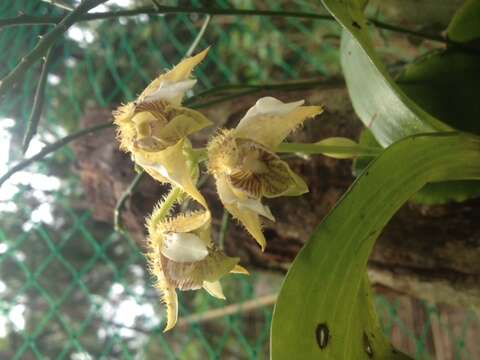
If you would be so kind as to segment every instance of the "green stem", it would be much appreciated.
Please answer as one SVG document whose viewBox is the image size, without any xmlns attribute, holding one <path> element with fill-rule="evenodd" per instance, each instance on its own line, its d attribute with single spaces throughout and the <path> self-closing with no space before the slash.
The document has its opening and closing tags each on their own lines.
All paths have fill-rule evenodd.
<svg viewBox="0 0 480 360">
<path fill-rule="evenodd" d="M 33 136 L 36 134 L 41 115 L 43 108 L 44 100 L 44 95 L 49 67 L 51 62 L 53 48 L 50 48 L 45 58 L 44 63 L 42 67 L 39 81 L 36 90 L 34 98 L 33 107 L 31 114 L 29 118 L 27 127 L 22 143 L 22 147 L 23 153 L 25 153 Z"/>
<path fill-rule="evenodd" d="M 152 15 L 179 14 L 193 14 L 233 16 L 261 16 L 287 18 L 296 18 L 331 21 L 336 21 L 331 15 L 306 12 L 294 11 L 259 10 L 255 9 L 218 8 L 204 7 L 174 6 L 144 6 L 136 9 L 128 10 L 120 10 L 105 12 L 85 14 L 79 17 L 77 21 L 89 21 L 141 15 L 141 14 Z M 384 23 L 374 19 L 370 19 L 369 22 L 378 28 L 395 32 L 412 35 L 433 41 L 449 44 L 462 45 L 444 37 L 425 33 L 407 29 L 397 26 Z M 21 15 L 14 18 L 0 20 L 0 27 L 22 25 L 45 24 L 57 24 L 61 19 L 61 17 L 53 16 L 39 16 Z"/>
<path fill-rule="evenodd" d="M 221 225 L 219 232 L 219 241 L 218 239 L 219 244 L 219 248 L 223 250 L 224 246 L 225 239 L 228 232 L 229 227 L 230 223 L 230 216 L 228 212 L 229 211 L 224 210 L 222 218 Z"/>
<path fill-rule="evenodd" d="M 296 90 L 314 88 L 321 85 L 323 87 L 330 87 L 338 86 L 339 82 L 339 79 L 334 78 L 329 80 L 324 79 L 320 80 L 306 81 L 286 82 L 280 83 L 252 84 L 228 84 L 220 85 L 210 89 L 205 90 L 191 97 L 185 101 L 186 105 L 208 96 L 218 95 L 216 94 L 221 93 L 243 90 L 243 92 L 239 92 L 227 95 L 227 100 L 230 96 L 234 96 L 240 94 L 249 94 L 253 92 L 276 90 L 294 91 Z M 201 104 L 200 104 L 196 106 L 206 106 Z M 210 104 L 210 102 L 204 104 Z"/>
<path fill-rule="evenodd" d="M 318 145 L 319 144 L 289 143 L 281 143 L 275 151 L 279 153 L 291 153 L 316 154 L 335 154 L 340 155 L 363 156 L 371 156 L 373 157 L 378 155 L 382 152 L 382 148 L 373 147 L 369 147 L 360 145 L 356 146 Z"/>
<path fill-rule="evenodd" d="M 184 58 L 190 57 L 193 53 L 199 44 L 212 18 L 211 15 L 207 15 L 197 35 L 189 48 L 185 54 Z"/>
<path fill-rule="evenodd" d="M 207 153 L 206 148 L 193 148 L 189 150 L 192 160 L 193 160 L 197 163 L 202 162 L 207 160 Z"/>
<path fill-rule="evenodd" d="M 143 170 L 137 174 L 134 179 L 128 187 L 123 193 L 119 200 L 117 202 L 114 212 L 114 229 L 119 232 L 123 232 L 121 214 L 126 201 L 133 193 L 133 192 L 143 178 L 145 174 L 145 170 Z"/>
<path fill-rule="evenodd" d="M 152 225 L 154 227 L 155 227 L 157 223 L 161 221 L 166 217 L 167 217 L 171 209 L 175 204 L 176 203 L 179 196 L 181 195 L 182 191 L 179 187 L 175 187 L 173 188 L 172 188 L 167 196 L 164 200 L 161 207 L 158 211 L 155 211 L 155 217 L 151 219 Z"/>
<path fill-rule="evenodd" d="M 87 128 L 67 136 L 59 140 L 58 141 L 43 148 L 40 152 L 33 156 L 22 161 L 7 171 L 0 179 L 0 188 L 4 182 L 10 178 L 15 173 L 22 170 L 31 164 L 42 159 L 51 153 L 55 151 L 64 146 L 72 141 L 84 136 L 109 127 L 113 126 L 113 122 L 109 122 Z"/>
<path fill-rule="evenodd" d="M 55 6 L 63 10 L 73 11 L 74 9 L 73 7 L 63 1 L 57 0 L 42 0 L 43 2 L 51 4 L 53 6 Z"/>
<path fill-rule="evenodd" d="M 31 65 L 41 58 L 48 50 L 67 30 L 71 26 L 81 17 L 81 15 L 100 4 L 108 0 L 84 0 L 76 9 L 61 19 L 55 27 L 43 37 L 41 39 L 29 54 L 22 58 L 19 64 L 4 77 L 0 82 L 0 98 L 16 84 L 22 77 Z"/>
</svg>

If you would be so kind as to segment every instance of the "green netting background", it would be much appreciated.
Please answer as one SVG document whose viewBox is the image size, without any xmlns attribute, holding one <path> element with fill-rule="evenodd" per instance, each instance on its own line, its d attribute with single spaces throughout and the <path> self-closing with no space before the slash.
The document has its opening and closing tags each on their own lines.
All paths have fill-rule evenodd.
<svg viewBox="0 0 480 360">
<path fill-rule="evenodd" d="M 213 320 L 189 323 L 167 334 L 163 333 L 164 310 L 145 270 L 145 261 L 135 241 L 113 231 L 110 225 L 93 221 L 83 195 L 80 182 L 75 172 L 75 154 L 68 146 L 13 177 L 0 191 L 0 359 L 268 359 L 269 328 L 272 312 L 272 305 L 257 306 L 254 310 L 220 314 Z M 33 151 L 79 128 L 79 120 L 89 108 L 113 108 L 122 101 L 131 100 L 159 72 L 180 60 L 200 28 L 204 17 L 196 15 L 140 16 L 81 23 L 73 27 L 56 47 L 46 90 L 46 101 L 40 130 L 32 145 Z M 339 27 L 333 22 L 281 18 L 216 16 L 212 21 L 198 48 L 214 45 L 207 59 L 197 73 L 199 84 L 197 91 L 221 84 L 251 82 L 259 83 L 335 75 L 339 73 L 338 52 Z M 465 310 L 452 321 L 439 306 L 407 299 L 378 296 L 377 302 L 385 332 L 418 358 L 474 359 L 480 356 L 475 337 L 479 332 L 478 317 Z M 19 145 L 25 122 L 29 116 L 40 69 L 37 65 L 29 71 L 20 86 L 9 93 L 8 99 L 0 104 L 0 173 L 22 158 Z M 249 278 L 233 277 L 225 282 L 226 304 L 199 292 L 181 294 L 180 318 L 238 303 L 260 300 L 278 291 L 282 277 L 274 274 L 255 273 Z M 4 76 L 35 44 L 49 26 L 19 26 L 0 30 L 0 76 Z M 34 15 L 62 15 L 62 10 L 40 1 L 32 0 L 0 1 L 0 18 L 14 17 L 20 11 Z M 323 10 L 311 1 L 262 1 L 261 8 L 288 9 L 318 12 Z M 215 6 L 246 8 L 256 8 L 258 1 L 215 1 Z M 435 354 L 435 341 L 439 336 L 449 342 L 450 354 Z M 148 4 L 148 2 L 122 0 L 107 3 L 108 8 Z M 420 316 L 404 309 L 405 304 L 415 307 Z"/>
</svg>

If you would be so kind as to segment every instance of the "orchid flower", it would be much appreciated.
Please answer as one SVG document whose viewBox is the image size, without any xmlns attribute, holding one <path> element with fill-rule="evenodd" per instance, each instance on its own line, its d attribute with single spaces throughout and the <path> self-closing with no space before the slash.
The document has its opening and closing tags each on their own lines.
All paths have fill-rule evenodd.
<svg viewBox="0 0 480 360">
<path fill-rule="evenodd" d="M 196 80 L 191 78 L 192 70 L 206 57 L 207 49 L 192 57 L 187 58 L 182 61 L 171 70 L 159 76 L 149 84 L 136 100 L 118 108 L 114 115 L 121 149 L 131 153 L 134 161 L 155 179 L 161 182 L 166 182 L 179 187 L 185 192 L 205 207 L 207 207 L 205 200 L 194 185 L 195 170 L 189 156 L 192 147 L 186 136 L 191 134 L 211 125 L 210 121 L 199 112 L 182 106 L 182 101 L 186 92 L 195 85 Z"/>
<path fill-rule="evenodd" d="M 248 110 L 235 129 L 231 130 L 225 130 L 212 139 L 208 146 L 209 169 L 216 179 L 217 190 L 221 201 L 226 209 L 245 226 L 247 230 L 256 240 L 263 250 L 267 243 L 261 229 L 260 215 L 273 221 L 275 220 L 269 208 L 261 202 L 262 197 L 272 198 L 282 196 L 297 196 L 309 191 L 304 181 L 290 169 L 287 163 L 281 160 L 275 153 L 275 149 L 287 136 L 307 119 L 319 114 L 324 110 L 318 106 L 303 106 L 304 100 L 289 103 L 285 103 L 272 97 L 265 97 L 258 100 L 254 106 Z"/>
<path fill-rule="evenodd" d="M 194 290 L 203 288 L 211 295 L 221 299 L 225 299 L 219 279 L 229 273 L 236 273 L 249 274 L 246 270 L 238 264 L 239 258 L 228 257 L 219 249 L 214 246 L 211 240 L 211 217 L 208 211 L 200 211 L 188 214 L 183 214 L 173 217 L 158 219 L 161 206 L 157 206 L 147 223 L 149 238 L 148 242 L 149 248 L 148 257 L 151 271 L 157 279 L 157 287 L 163 292 L 163 299 L 167 307 L 167 323 L 165 331 L 171 329 L 176 323 L 178 315 L 178 302 L 176 290 Z"/>
</svg>

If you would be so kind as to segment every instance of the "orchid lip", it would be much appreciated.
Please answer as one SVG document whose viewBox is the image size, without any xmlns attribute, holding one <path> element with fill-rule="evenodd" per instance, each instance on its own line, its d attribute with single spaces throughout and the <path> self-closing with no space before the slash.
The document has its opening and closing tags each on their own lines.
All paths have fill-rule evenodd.
<svg viewBox="0 0 480 360">
<path fill-rule="evenodd" d="M 161 251 L 164 256 L 173 261 L 180 262 L 197 262 L 203 260 L 209 253 L 206 245 L 197 235 L 190 233 L 170 233 L 165 236 L 165 240 Z"/>
</svg>

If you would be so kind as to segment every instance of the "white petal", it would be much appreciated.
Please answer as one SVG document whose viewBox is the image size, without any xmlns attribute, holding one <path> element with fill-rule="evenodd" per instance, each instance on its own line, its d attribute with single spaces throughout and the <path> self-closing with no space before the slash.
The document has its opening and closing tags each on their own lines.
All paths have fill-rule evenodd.
<svg viewBox="0 0 480 360">
<path fill-rule="evenodd" d="M 171 181 L 175 183 L 179 182 L 179 177 L 174 175 L 176 175 L 176 174 L 169 172 L 163 164 L 159 163 L 154 163 L 149 162 L 140 155 L 136 155 L 138 156 L 134 156 L 134 161 L 143 168 L 153 170 L 157 172 L 166 179 Z"/>
<path fill-rule="evenodd" d="M 219 281 L 210 282 L 206 281 L 203 282 L 203 287 L 210 295 L 215 297 L 221 299 L 225 300 L 226 299 Z"/>
<path fill-rule="evenodd" d="M 254 199 L 248 198 L 242 199 L 237 196 L 232 190 L 230 186 L 226 180 L 220 180 L 220 178 L 217 182 L 217 190 L 220 198 L 223 203 L 228 205 L 232 205 L 236 206 L 240 210 L 248 210 L 252 211 L 269 219 L 275 222 L 275 220 L 268 206 L 263 205 L 259 199 Z"/>
<path fill-rule="evenodd" d="M 208 250 L 206 245 L 197 235 L 189 233 L 170 233 L 165 238 L 162 251 L 163 255 L 173 261 L 178 262 L 195 262 L 203 260 L 208 254 Z"/>
<path fill-rule="evenodd" d="M 304 104 L 304 100 L 300 100 L 295 102 L 288 103 L 284 103 L 276 98 L 270 97 L 263 97 L 258 100 L 254 106 L 249 109 L 245 115 L 240 121 L 236 128 L 236 129 L 240 129 L 248 125 L 248 123 L 256 117 L 260 115 L 285 115 L 296 109 Z"/>
<path fill-rule="evenodd" d="M 154 101 L 163 100 L 172 101 L 179 98 L 183 98 L 185 92 L 193 88 L 197 81 L 196 79 L 189 79 L 175 82 L 164 80 L 157 89 L 150 95 L 146 96 L 144 100 L 149 102 Z"/>
<path fill-rule="evenodd" d="M 265 217 L 272 221 L 276 221 L 268 206 L 262 204 L 260 200 L 258 199 L 246 199 L 244 200 L 239 200 L 237 203 L 237 207 L 241 210 L 247 209 Z"/>
</svg>

